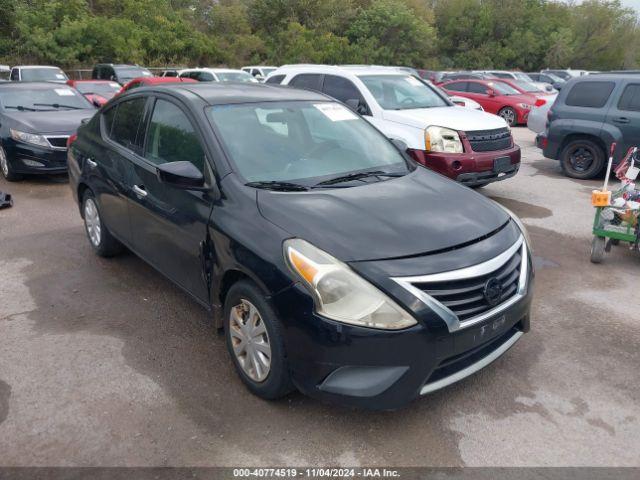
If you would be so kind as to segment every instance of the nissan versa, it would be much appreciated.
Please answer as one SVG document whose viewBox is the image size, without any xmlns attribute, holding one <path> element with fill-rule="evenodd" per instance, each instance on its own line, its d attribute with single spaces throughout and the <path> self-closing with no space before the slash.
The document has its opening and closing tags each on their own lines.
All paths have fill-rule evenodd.
<svg viewBox="0 0 640 480">
<path fill-rule="evenodd" d="M 65 173 L 67 169 L 66 157 L 67 141 L 84 119 L 88 119 L 95 114 L 95 109 L 79 92 L 65 85 L 43 82 L 13 82 L 0 85 L 0 172 L 8 181 L 20 180 L 24 174 L 38 174 Z"/>
<path fill-rule="evenodd" d="M 143 87 L 117 97 L 81 128 L 68 153 L 71 188 L 79 204 L 89 241 L 97 255 L 112 256 L 126 246 L 160 271 L 213 313 L 217 326 L 224 328 L 227 346 L 240 378 L 253 393 L 265 399 L 278 398 L 294 388 L 322 400 L 388 410 L 466 377 L 499 357 L 528 330 L 533 274 L 526 232 L 516 217 L 483 196 L 417 164 L 363 118 L 323 94 L 261 84 L 204 84 Z"/>
</svg>

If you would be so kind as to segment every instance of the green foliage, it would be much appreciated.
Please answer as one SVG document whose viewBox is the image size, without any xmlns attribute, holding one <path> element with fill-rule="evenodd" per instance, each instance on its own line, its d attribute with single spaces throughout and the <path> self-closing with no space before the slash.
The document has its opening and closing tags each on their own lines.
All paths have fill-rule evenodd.
<svg viewBox="0 0 640 480">
<path fill-rule="evenodd" d="M 585 0 L 579 3 L 556 0 L 0 0 L 0 63 L 47 63 L 69 68 L 91 65 L 99 61 L 137 63 L 151 66 L 174 65 L 205 66 L 221 65 L 238 66 L 251 63 L 361 63 L 406 65 L 429 68 L 514 68 L 532 70 L 547 66 L 597 69 L 639 68 L 640 62 L 640 27 L 637 13 L 621 6 L 620 0 Z"/>
</svg>

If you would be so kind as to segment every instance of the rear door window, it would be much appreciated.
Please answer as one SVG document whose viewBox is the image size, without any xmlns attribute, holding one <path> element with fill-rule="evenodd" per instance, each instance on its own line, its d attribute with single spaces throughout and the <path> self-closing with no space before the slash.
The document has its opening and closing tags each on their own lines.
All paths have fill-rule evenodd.
<svg viewBox="0 0 640 480">
<path fill-rule="evenodd" d="M 280 84 L 285 77 L 285 75 L 276 75 L 269 77 L 265 82 L 265 83 L 270 84 Z"/>
<path fill-rule="evenodd" d="M 317 91 L 321 91 L 321 86 L 322 74 L 299 74 L 294 77 L 289 84 L 290 85 L 297 88 L 313 90 Z"/>
<path fill-rule="evenodd" d="M 348 100 L 357 100 L 360 102 L 364 103 L 364 99 L 357 87 L 349 80 L 338 76 L 330 75 L 325 75 L 323 86 L 323 92 L 332 97 L 344 103 Z"/>
<path fill-rule="evenodd" d="M 593 108 L 601 108 L 606 104 L 615 86 L 615 82 L 595 81 L 578 82 L 573 86 L 566 98 L 566 105 L 571 106 Z"/>
<path fill-rule="evenodd" d="M 146 97 L 140 97 L 122 102 L 118 104 L 109 137 L 115 142 L 132 151 L 140 155 L 141 151 L 142 135 L 138 135 L 139 128 L 142 123 L 146 101 Z"/>
<path fill-rule="evenodd" d="M 625 88 L 621 97 L 618 103 L 618 109 L 628 111 L 640 111 L 640 84 L 628 84 Z"/>
</svg>

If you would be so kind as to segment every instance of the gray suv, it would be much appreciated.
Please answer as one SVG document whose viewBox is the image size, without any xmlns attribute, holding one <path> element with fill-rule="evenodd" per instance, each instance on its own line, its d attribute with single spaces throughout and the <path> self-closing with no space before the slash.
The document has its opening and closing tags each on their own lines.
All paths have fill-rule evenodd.
<svg viewBox="0 0 640 480">
<path fill-rule="evenodd" d="M 587 179 L 595 177 L 601 174 L 606 164 L 607 154 L 612 143 L 617 142 L 614 164 L 620 161 L 629 147 L 640 145 L 640 77 L 633 75 L 607 75 L 582 76 L 569 81 L 559 94 L 549 114 L 546 131 L 537 137 L 536 142 L 547 158 L 559 160 L 564 173 L 572 178 Z"/>
</svg>

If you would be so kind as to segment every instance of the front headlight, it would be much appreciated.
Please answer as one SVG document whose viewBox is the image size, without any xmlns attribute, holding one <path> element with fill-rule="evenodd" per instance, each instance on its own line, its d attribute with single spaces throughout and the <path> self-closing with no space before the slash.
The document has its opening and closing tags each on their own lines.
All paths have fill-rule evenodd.
<svg viewBox="0 0 640 480">
<path fill-rule="evenodd" d="M 320 249 L 301 239 L 289 239 L 284 242 L 284 253 L 286 261 L 292 271 L 310 291 L 314 297 L 317 313 L 340 322 L 372 328 L 395 330 L 409 327 L 417 323 L 415 319 L 379 290 L 352 271 L 349 267 Z"/>
<path fill-rule="evenodd" d="M 518 216 L 509 209 L 500 204 L 501 203 L 496 202 L 496 204 L 502 208 L 512 219 L 516 224 L 522 233 L 528 246 L 530 251 L 532 252 L 532 246 L 530 237 L 528 232 L 525 226 Z"/>
<path fill-rule="evenodd" d="M 19 130 L 10 129 L 10 133 L 12 138 L 16 141 L 37 145 L 42 147 L 51 148 L 49 143 L 44 136 L 36 134 L 29 133 L 18 131 Z"/>
<path fill-rule="evenodd" d="M 519 106 L 519 107 L 526 110 L 531 110 L 533 107 L 533 105 L 528 104 L 524 103 L 521 103 L 517 105 Z"/>
<path fill-rule="evenodd" d="M 457 131 L 443 127 L 435 126 L 430 126 L 425 131 L 425 147 L 426 151 L 452 153 L 463 153 L 463 146 Z"/>
</svg>

